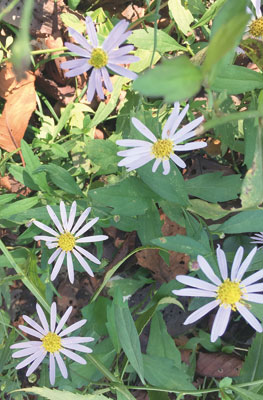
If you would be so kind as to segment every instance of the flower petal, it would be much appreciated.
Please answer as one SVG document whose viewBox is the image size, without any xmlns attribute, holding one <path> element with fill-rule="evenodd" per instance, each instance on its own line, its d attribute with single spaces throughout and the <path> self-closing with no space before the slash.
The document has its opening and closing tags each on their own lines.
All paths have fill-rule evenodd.
<svg viewBox="0 0 263 400">
<path fill-rule="evenodd" d="M 253 314 L 244 306 L 238 302 L 237 304 L 236 302 L 236 307 L 239 312 L 243 317 L 257 332 L 261 332 L 263 331 L 262 326 L 261 324 Z"/>
<path fill-rule="evenodd" d="M 125 20 L 122 20 L 116 24 L 108 36 L 104 41 L 102 47 L 104 50 L 108 52 L 115 48 L 117 43 L 119 44 L 119 41 L 126 30 L 128 28 L 129 22 Z M 123 41 L 126 40 L 125 38 Z"/>
<path fill-rule="evenodd" d="M 202 116 L 192 121 L 176 132 L 176 137 L 183 136 L 184 134 L 189 132 L 193 130 L 198 126 L 201 124 L 204 119 L 204 117 Z"/>
<path fill-rule="evenodd" d="M 75 200 L 72 204 L 69 215 L 68 224 L 68 231 L 70 232 L 71 229 L 73 225 L 75 219 L 76 213 L 77 204 Z"/>
<path fill-rule="evenodd" d="M 41 323 L 45 331 L 45 333 L 46 335 L 49 331 L 49 325 L 47 319 L 43 310 L 39 304 L 37 302 L 36 306 L 36 310 L 39 317 Z"/>
<path fill-rule="evenodd" d="M 117 145 L 125 147 L 139 147 L 143 146 L 148 147 L 149 145 L 152 146 L 152 144 L 143 140 L 127 139 L 123 139 L 121 140 L 117 140 L 116 143 Z"/>
<path fill-rule="evenodd" d="M 23 325 L 19 325 L 19 328 L 24 332 L 32 336 L 36 337 L 40 339 L 43 338 L 43 334 L 40 333 L 34 329 L 28 327 Z"/>
<path fill-rule="evenodd" d="M 175 114 L 173 120 L 172 122 L 171 120 L 170 131 L 170 138 L 173 137 L 176 131 L 176 130 L 184 118 L 189 108 L 189 104 L 187 104 L 183 110 L 182 110 L 180 114 L 178 109 L 178 115 Z"/>
<path fill-rule="evenodd" d="M 88 347 L 75 343 L 67 343 L 63 345 L 65 346 L 63 347 L 67 347 L 65 348 L 70 349 L 83 352 L 86 353 L 91 353 L 94 351 Z"/>
<path fill-rule="evenodd" d="M 178 156 L 175 154 L 171 154 L 170 157 L 176 165 L 177 165 L 181 168 L 185 168 L 186 167 L 186 163 Z"/>
<path fill-rule="evenodd" d="M 68 29 L 69 34 L 75 39 L 76 43 L 77 42 L 85 49 L 90 53 L 91 53 L 93 49 L 91 45 L 88 42 L 86 38 L 74 29 L 70 27 Z"/>
<path fill-rule="evenodd" d="M 185 320 L 184 325 L 190 324 L 195 322 L 201 318 L 212 310 L 219 305 L 220 302 L 218 300 L 214 300 L 201 307 L 195 311 Z"/>
<path fill-rule="evenodd" d="M 86 360 L 82 357 L 76 354 L 70 350 L 66 349 L 65 350 L 64 348 L 60 350 L 60 352 L 68 357 L 73 360 L 79 363 L 84 365 L 86 364 Z"/>
<path fill-rule="evenodd" d="M 220 336 L 225 332 L 227 325 L 228 324 L 231 312 L 231 306 L 223 307 L 225 306 L 220 306 L 215 317 L 212 328 L 211 335 L 211 342 L 215 342 L 218 338 Z"/>
<path fill-rule="evenodd" d="M 61 332 L 59 334 L 60 337 L 62 337 L 69 334 L 70 333 L 78 329 L 84 325 L 87 321 L 88 320 L 85 319 L 81 320 L 71 325 L 65 329 Z"/>
<path fill-rule="evenodd" d="M 33 221 L 34 224 L 41 229 L 55 236 L 55 239 L 58 235 L 58 232 L 57 232 L 51 228 L 44 224 L 38 221 Z"/>
<path fill-rule="evenodd" d="M 42 328 L 39 324 L 29 317 L 25 315 L 23 315 L 23 317 L 24 321 L 25 321 L 32 327 L 37 331 L 39 332 L 43 335 L 47 334 L 46 333 L 45 329 Z"/>
<path fill-rule="evenodd" d="M 165 175 L 169 174 L 170 170 L 170 164 L 169 160 L 164 160 L 162 161 L 163 169 L 163 175 Z"/>
<path fill-rule="evenodd" d="M 261 304 L 263 304 L 263 295 L 261 294 L 260 294 L 249 293 L 244 295 L 244 299 L 248 300 L 249 301 Z"/>
<path fill-rule="evenodd" d="M 100 260 L 93 255 L 91 253 L 79 246 L 75 246 L 75 249 L 86 257 L 91 261 L 94 262 L 94 263 L 99 265 L 101 263 Z"/>
<path fill-rule="evenodd" d="M 50 328 L 51 332 L 54 332 L 55 330 L 57 314 L 57 307 L 55 302 L 54 301 L 51 305 L 50 314 Z"/>
<path fill-rule="evenodd" d="M 171 132 L 172 132 L 172 128 L 174 121 L 178 118 L 179 114 L 179 110 L 180 106 L 179 102 L 175 102 L 177 103 L 174 103 L 174 108 L 172 112 L 168 118 L 164 126 L 162 133 L 162 139 L 165 139 L 170 138 Z"/>
<path fill-rule="evenodd" d="M 61 252 L 62 250 L 61 248 L 57 248 L 52 254 L 48 260 L 48 264 L 52 264 L 53 262 L 58 256 Z"/>
<path fill-rule="evenodd" d="M 197 258 L 197 262 L 198 262 L 200 268 L 204 273 L 210 280 L 213 283 L 217 285 L 221 285 L 222 282 L 220 280 L 215 274 L 211 267 L 208 263 L 203 256 L 199 255 Z"/>
<path fill-rule="evenodd" d="M 82 256 L 77 251 L 73 249 L 73 253 L 74 255 L 80 263 L 81 265 L 90 276 L 94 277 L 94 274 L 92 270 L 88 264 Z"/>
<path fill-rule="evenodd" d="M 248 286 L 245 287 L 245 293 L 252 293 L 259 292 L 263 291 L 263 283 L 259 283 L 257 284 L 256 284 Z M 241 285 L 242 287 L 242 283 L 241 281 Z"/>
<path fill-rule="evenodd" d="M 210 291 L 215 291 L 217 290 L 217 286 L 202 280 L 194 277 L 182 275 L 177 275 L 176 278 L 176 280 L 184 284 L 197 288 Z"/>
<path fill-rule="evenodd" d="M 101 241 L 109 239 L 107 235 L 94 235 L 92 236 L 84 237 L 76 240 L 76 243 L 89 243 Z"/>
<path fill-rule="evenodd" d="M 155 173 L 157 169 L 161 162 L 161 158 L 159 158 L 155 160 L 152 168 L 152 172 Z"/>
<path fill-rule="evenodd" d="M 48 352 L 44 351 L 43 354 L 42 354 L 36 358 L 28 369 L 26 373 L 26 375 L 27 377 L 31 375 L 38 367 L 44 359 L 47 353 Z"/>
<path fill-rule="evenodd" d="M 53 385 L 54 385 L 55 381 L 55 359 L 53 353 L 49 353 L 49 374 L 50 384 Z"/>
<path fill-rule="evenodd" d="M 239 281 L 241 280 L 244 274 L 248 268 L 253 258 L 257 251 L 257 247 L 254 247 L 250 252 L 243 262 L 242 263 L 239 268 L 236 276 L 236 280 Z"/>
<path fill-rule="evenodd" d="M 132 80 L 134 80 L 136 79 L 138 75 L 134 72 L 128 69 L 121 66 L 117 65 L 112 62 L 109 62 L 107 65 L 107 67 L 111 69 L 114 72 L 120 75 L 128 78 Z"/>
<path fill-rule="evenodd" d="M 55 264 L 50 277 L 50 278 L 52 282 L 57 276 L 61 268 L 65 255 L 65 251 L 61 251 L 61 252 Z"/>
<path fill-rule="evenodd" d="M 257 281 L 262 278 L 263 278 L 263 269 L 260 270 L 254 273 L 242 281 L 241 282 L 240 284 L 245 286 L 246 287 L 251 284 Z"/>
<path fill-rule="evenodd" d="M 19 358 L 27 356 L 37 352 L 41 349 L 42 345 L 42 342 L 38 342 L 40 343 L 36 346 L 27 347 L 27 348 L 20 350 L 12 354 L 12 358 Z"/>
<path fill-rule="evenodd" d="M 67 345 L 65 344 L 78 343 L 86 343 L 94 341 L 94 338 L 90 337 L 69 337 L 67 338 L 62 338 L 61 341 L 62 346 Z"/>
<path fill-rule="evenodd" d="M 211 292 L 207 290 L 196 289 L 192 288 L 184 288 L 186 289 L 175 290 L 171 291 L 175 294 L 181 296 L 201 297 L 215 297 L 218 295 L 214 292 Z"/>
<path fill-rule="evenodd" d="M 92 101 L 95 94 L 96 87 L 95 76 L 95 69 L 93 68 L 89 78 L 88 84 L 87 97 L 88 102 L 90 102 Z"/>
<path fill-rule="evenodd" d="M 73 265 L 72 256 L 70 251 L 68 251 L 67 254 L 67 267 L 69 279 L 70 283 L 73 284 L 74 282 L 74 269 Z"/>
<path fill-rule="evenodd" d="M 84 211 L 80 216 L 77 221 L 71 232 L 71 234 L 75 234 L 75 233 L 80 227 L 84 222 L 88 216 L 90 212 L 91 208 L 92 207 L 88 207 L 88 208 L 84 210 Z"/>
<path fill-rule="evenodd" d="M 68 375 L 68 372 L 65 364 L 59 352 L 55 352 L 54 355 L 58 365 L 61 373 L 63 377 L 63 378 L 67 379 Z"/>
<path fill-rule="evenodd" d="M 21 362 L 16 366 L 16 369 L 20 369 L 23 368 L 39 357 L 41 357 L 45 352 L 41 346 L 41 349 L 37 352 L 28 357 Z"/>
<path fill-rule="evenodd" d="M 71 313 L 73 308 L 72 307 L 71 305 L 65 312 L 64 314 L 60 320 L 55 331 L 56 334 L 60 334 L 59 333 L 63 327 L 66 323 Z"/>
<path fill-rule="evenodd" d="M 94 218 L 86 224 L 79 230 L 75 233 L 75 236 L 78 237 L 80 236 L 90 229 L 99 219 L 99 217 L 95 217 L 97 218 Z"/>
<path fill-rule="evenodd" d="M 93 22 L 91 17 L 89 16 L 87 16 L 85 20 L 86 24 L 87 33 L 91 42 L 91 43 L 94 48 L 98 47 L 98 40 L 96 31 L 95 26 Z"/>
<path fill-rule="evenodd" d="M 102 81 L 101 70 L 95 68 L 95 83 L 96 91 L 98 96 L 102 101 L 104 98 L 103 88 Z"/>
<path fill-rule="evenodd" d="M 69 42 L 65 42 L 64 44 L 68 49 L 71 52 L 81 57 L 83 57 L 87 59 L 90 59 L 91 54 L 90 51 L 87 50 L 77 45 L 73 44 Z"/>
<path fill-rule="evenodd" d="M 218 264 L 222 279 L 225 280 L 228 278 L 228 273 L 227 262 L 226 257 L 224 252 L 220 247 L 220 245 L 218 245 L 216 251 Z"/>
<path fill-rule="evenodd" d="M 148 139 L 152 142 L 155 143 L 157 140 L 153 133 L 140 121 L 136 118 L 133 117 L 131 120 L 132 120 L 132 123 L 136 129 Z"/>
<path fill-rule="evenodd" d="M 46 207 L 51 219 L 56 226 L 60 233 L 63 233 L 64 231 L 60 222 L 58 218 L 52 208 L 48 205 Z"/>
<path fill-rule="evenodd" d="M 237 273 L 243 257 L 244 249 L 242 246 L 240 246 L 237 251 L 234 258 L 231 271 L 231 281 L 234 281 L 236 279 Z"/>
<path fill-rule="evenodd" d="M 113 87 L 111 82 L 109 74 L 106 68 L 104 67 L 101 68 L 101 72 L 103 79 L 103 80 L 105 84 L 106 89 L 110 92 L 114 91 L 113 90 Z"/>
</svg>

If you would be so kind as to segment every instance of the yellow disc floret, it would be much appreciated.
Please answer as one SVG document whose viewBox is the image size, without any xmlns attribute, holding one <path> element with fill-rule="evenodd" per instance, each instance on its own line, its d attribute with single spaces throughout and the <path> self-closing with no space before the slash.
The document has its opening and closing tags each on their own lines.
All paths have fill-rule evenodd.
<svg viewBox="0 0 263 400">
<path fill-rule="evenodd" d="M 236 311 L 236 307 L 235 303 L 240 301 L 241 297 L 243 294 L 242 290 L 241 290 L 239 282 L 236 282 L 230 281 L 228 277 L 218 288 L 217 291 L 217 300 L 220 300 L 221 304 L 220 305 L 226 306 L 230 305 L 232 309 L 232 310 Z"/>
<path fill-rule="evenodd" d="M 169 139 L 158 139 L 153 145 L 151 150 L 156 159 L 159 158 L 165 160 L 169 159 L 173 149 L 173 141 Z"/>
<path fill-rule="evenodd" d="M 62 250 L 66 252 L 68 251 L 72 251 L 75 245 L 75 238 L 71 233 L 67 232 L 60 235 L 58 241 L 58 245 Z"/>
<path fill-rule="evenodd" d="M 61 338 L 57 334 L 52 332 L 48 332 L 48 334 L 44 336 L 41 340 L 42 340 L 44 349 L 49 352 L 52 353 L 58 352 L 62 347 L 61 342 Z"/>
<path fill-rule="evenodd" d="M 89 61 L 90 64 L 95 68 L 99 69 L 107 65 L 108 60 L 108 56 L 106 52 L 103 49 L 99 48 L 94 48 L 92 51 L 90 60 Z"/>
<path fill-rule="evenodd" d="M 252 21 L 249 27 L 249 32 L 252 36 L 257 37 L 263 36 L 263 17 L 261 17 Z"/>
</svg>

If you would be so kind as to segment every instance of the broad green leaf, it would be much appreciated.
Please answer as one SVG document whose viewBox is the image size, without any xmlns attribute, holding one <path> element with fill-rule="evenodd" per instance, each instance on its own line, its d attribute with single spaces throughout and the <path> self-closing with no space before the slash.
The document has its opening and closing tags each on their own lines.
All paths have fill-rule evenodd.
<svg viewBox="0 0 263 400">
<path fill-rule="evenodd" d="M 8 362 L 12 352 L 10 348 L 11 345 L 14 344 L 15 340 L 16 340 L 17 334 L 13 328 L 12 331 L 9 333 L 5 342 L 5 346 L 1 348 L 0 353 L 0 373 L 1 375 L 4 368 L 8 365 Z M 3 329 L 3 327 L 1 325 L 1 318 L 0 321 L 0 325 L 2 331 Z"/>
<path fill-rule="evenodd" d="M 93 140 L 89 141 L 86 147 L 86 151 L 88 156 L 90 160 L 100 167 L 98 171 L 99 175 L 106 174 L 111 174 L 117 172 L 118 168 L 117 164 L 121 159 L 117 156 L 118 146 L 110 140 L 100 140 L 96 139 L 98 140 Z"/>
<path fill-rule="evenodd" d="M 67 170 L 59 166 L 52 163 L 48 163 L 50 164 L 39 166 L 34 172 L 34 173 L 38 173 L 44 171 L 48 173 L 53 183 L 58 187 L 68 193 L 82 196 L 82 192 L 77 184 L 74 179 Z"/>
<path fill-rule="evenodd" d="M 161 63 L 163 64 L 158 65 L 153 69 L 146 72 L 134 81 L 133 85 L 134 89 L 147 96 L 159 97 L 163 96 L 166 102 L 173 102 L 183 100 L 194 95 L 200 90 L 202 82 L 202 74 L 199 68 L 193 65 L 186 56 L 180 56 L 170 60 L 166 60 Z"/>
<path fill-rule="evenodd" d="M 152 60 L 152 50 L 148 50 L 139 48 L 135 51 L 134 55 L 140 58 L 140 60 L 130 65 L 129 69 L 137 73 L 139 73 L 150 67 L 151 65 L 155 65 L 160 59 L 161 57 L 160 53 L 156 51 Z"/>
<path fill-rule="evenodd" d="M 34 395 L 39 395 L 49 400 L 102 400 L 109 399 L 109 398 L 105 396 L 100 394 L 96 395 L 87 395 L 75 394 L 71 392 L 62 390 L 64 391 L 54 389 L 50 389 L 45 387 L 41 388 L 36 387 L 33 387 L 29 388 L 25 388 L 14 391 L 12 393 L 23 391 L 29 393 L 36 394 Z"/>
<path fill-rule="evenodd" d="M 142 382 L 145 383 L 144 378 L 144 372 L 142 356 L 140 345 L 139 337 L 132 317 L 127 303 L 120 304 L 114 304 L 115 319 L 119 340 L 124 351 L 128 359 L 132 366 L 138 374 Z"/>
<path fill-rule="evenodd" d="M 245 361 L 242 366 L 240 373 L 240 375 L 237 379 L 238 383 L 252 382 L 258 380 L 262 380 L 263 378 L 262 360 L 263 354 L 263 334 L 257 333 L 249 349 L 246 358 L 245 356 Z M 257 386 L 251 387 L 251 392 L 256 393 L 262 390 L 262 384 Z"/>
<path fill-rule="evenodd" d="M 182 5 L 182 1 L 180 0 L 169 0 L 168 3 L 169 11 L 171 12 L 172 16 L 177 24 L 179 29 L 180 29 L 186 36 L 188 32 L 192 30 L 190 26 L 194 19 L 189 9 L 187 9 Z"/>
<path fill-rule="evenodd" d="M 220 72 L 213 81 L 211 85 L 211 89 L 217 92 L 221 92 L 225 89 L 228 94 L 238 94 L 242 93 L 256 89 L 263 89 L 263 79 L 262 74 L 244 67 L 235 65 L 226 65 Z"/>
<path fill-rule="evenodd" d="M 65 25 L 66 27 L 70 27 L 76 30 L 80 33 L 84 33 L 86 30 L 85 24 L 76 16 L 73 14 L 68 12 L 66 13 L 59 14 L 62 21 Z"/>
<path fill-rule="evenodd" d="M 152 172 L 152 163 L 149 163 L 142 167 L 138 169 L 138 173 L 145 184 L 162 198 L 164 199 L 184 206 L 188 204 L 188 198 L 185 185 L 185 182 L 180 171 L 171 160 L 170 165 L 170 170 L 169 174 L 163 176 L 161 164 L 155 173 Z"/>
<path fill-rule="evenodd" d="M 135 47 L 146 50 L 153 50 L 154 46 L 154 28 L 152 28 L 147 26 L 146 29 L 140 29 L 134 30 L 132 35 L 128 38 L 127 42 L 135 45 Z M 157 30 L 156 36 L 157 42 L 156 47 L 156 51 L 162 54 L 169 51 L 175 51 L 177 50 L 186 51 L 186 48 L 178 44 L 176 40 L 162 30 Z"/>
<path fill-rule="evenodd" d="M 197 23 L 192 26 L 192 29 L 194 29 L 200 26 L 202 26 L 204 25 L 211 20 L 214 19 L 215 16 L 218 11 L 226 1 L 227 0 L 216 0 L 210 7 L 203 15 Z"/>
<path fill-rule="evenodd" d="M 178 368 L 176 366 L 173 360 L 166 358 L 143 354 L 143 359 L 145 374 L 145 378 L 148 382 L 150 384 L 157 387 L 164 388 L 172 390 L 185 390 L 187 393 L 187 390 L 195 390 L 195 388 L 190 382 L 190 377 L 186 375 L 186 373 Z"/>
<path fill-rule="evenodd" d="M 206 219 L 210 219 L 215 220 L 219 219 L 230 213 L 232 211 L 223 209 L 219 204 L 215 203 L 212 204 L 202 200 L 198 199 L 194 199 L 190 200 L 190 206 L 187 207 L 187 210 L 199 215 Z"/>
<path fill-rule="evenodd" d="M 254 232 L 258 232 L 263 231 L 263 210 L 262 209 L 258 210 L 253 210 L 243 211 L 234 216 L 230 218 L 225 222 L 217 228 L 217 231 L 231 234 L 235 233 Z"/>
<path fill-rule="evenodd" d="M 10 202 L 18 196 L 15 194 L 1 194 L 0 199 L 0 207 L 5 204 Z"/>
<path fill-rule="evenodd" d="M 178 234 L 175 236 L 167 236 L 162 238 L 154 239 L 153 238 L 152 243 L 156 245 L 165 249 L 183 253 L 196 257 L 198 255 L 202 255 L 205 257 L 211 254 L 211 249 L 205 246 L 201 243 L 199 241 L 195 240 L 190 237 Z"/>
<path fill-rule="evenodd" d="M 185 182 L 187 192 L 191 195 L 213 203 L 221 202 L 236 199 L 241 190 L 241 182 L 240 175 L 235 175 L 223 176 L 221 172 L 215 172 L 213 173 L 208 173 L 200 175 Z"/>
<path fill-rule="evenodd" d="M 244 14 L 246 10 L 247 0 L 227 0 L 220 9 L 216 15 L 216 16 L 213 22 L 211 32 L 211 37 L 213 37 L 220 29 L 223 25 L 229 22 L 237 15 Z M 243 32 L 240 33 L 240 38 L 242 37 L 241 36 Z"/>
<path fill-rule="evenodd" d="M 245 12 L 245 6 L 243 15 L 241 13 L 234 16 L 231 16 L 231 20 L 221 26 L 212 38 L 207 49 L 206 56 L 203 66 L 203 70 L 206 72 L 211 70 L 212 66 L 218 62 L 223 56 L 236 46 L 237 39 L 241 36 L 243 32 L 248 21 L 249 17 Z"/>
<path fill-rule="evenodd" d="M 152 202 L 152 199 L 157 199 L 158 197 L 139 179 L 135 177 L 129 177 L 114 185 L 108 185 L 101 188 L 90 190 L 88 195 L 91 197 L 93 204 L 98 206 L 103 205 L 111 208 L 111 214 L 123 215 L 127 216 L 142 215 L 147 211 L 149 206 Z"/>
<path fill-rule="evenodd" d="M 162 235 L 161 229 L 162 225 L 160 218 L 159 210 L 158 210 L 154 201 L 152 201 L 151 205 L 150 203 L 148 209 L 144 215 L 138 216 L 138 227 L 137 232 L 141 241 L 142 245 L 149 245 L 151 240 L 154 238 L 159 237 Z"/>
<path fill-rule="evenodd" d="M 149 338 L 147 346 L 147 354 L 161 357 L 171 359 L 175 362 L 175 365 L 179 368 L 181 368 L 181 354 L 170 335 L 168 334 L 166 325 L 160 312 L 156 312 L 153 317 L 151 322 L 151 326 Z"/>
<path fill-rule="evenodd" d="M 251 168 L 247 172 L 243 181 L 241 193 L 241 200 L 243 208 L 250 208 L 255 207 L 259 205 L 263 202 L 263 145 L 262 130 L 259 124 L 258 129 L 254 157 Z"/>
<path fill-rule="evenodd" d="M 34 154 L 30 146 L 23 140 L 21 142 L 21 149 L 26 165 L 24 169 L 30 176 L 34 182 L 38 185 L 41 190 L 49 192 L 49 187 L 46 178 L 45 173 L 41 173 L 37 175 L 33 176 L 33 171 L 37 169 L 41 164 L 38 157 Z"/>
<path fill-rule="evenodd" d="M 7 219 L 14 215 L 16 215 L 20 213 L 30 209 L 35 205 L 37 204 L 39 200 L 38 197 L 29 197 L 31 198 L 26 198 L 22 200 L 18 200 L 9 204 L 0 207 L 0 219 Z"/>
</svg>

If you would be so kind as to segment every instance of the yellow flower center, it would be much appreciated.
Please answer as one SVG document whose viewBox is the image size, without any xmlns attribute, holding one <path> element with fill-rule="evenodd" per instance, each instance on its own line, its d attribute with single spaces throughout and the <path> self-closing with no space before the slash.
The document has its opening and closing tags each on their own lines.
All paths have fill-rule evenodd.
<svg viewBox="0 0 263 400">
<path fill-rule="evenodd" d="M 89 61 L 89 62 L 93 67 L 98 69 L 103 67 L 107 65 L 108 60 L 108 56 L 106 52 L 102 49 L 100 48 L 96 48 L 92 50 L 91 57 Z"/>
<path fill-rule="evenodd" d="M 72 251 L 75 245 L 75 238 L 71 233 L 67 232 L 65 233 L 64 233 L 59 236 L 58 245 L 62 250 L 67 252 L 68 251 Z"/>
<path fill-rule="evenodd" d="M 261 17 L 252 21 L 249 27 L 249 32 L 252 36 L 257 37 L 263 36 L 263 17 Z"/>
<path fill-rule="evenodd" d="M 218 288 L 217 291 L 218 295 L 217 296 L 217 300 L 220 300 L 221 302 L 220 306 L 226 306 L 230 305 L 233 311 L 235 311 L 236 307 L 235 303 L 240 301 L 241 297 L 243 294 L 242 290 L 241 290 L 239 282 L 236 282 L 230 281 L 228 277 Z"/>
<path fill-rule="evenodd" d="M 155 156 L 155 158 L 169 159 L 173 149 L 173 144 L 172 140 L 168 139 L 160 139 L 156 142 L 154 143 L 151 150 L 153 155 Z"/>
<path fill-rule="evenodd" d="M 41 340 L 42 340 L 44 349 L 47 351 L 51 353 L 58 352 L 62 347 L 61 342 L 61 338 L 56 333 L 48 332 L 48 334 L 44 336 Z"/>
</svg>

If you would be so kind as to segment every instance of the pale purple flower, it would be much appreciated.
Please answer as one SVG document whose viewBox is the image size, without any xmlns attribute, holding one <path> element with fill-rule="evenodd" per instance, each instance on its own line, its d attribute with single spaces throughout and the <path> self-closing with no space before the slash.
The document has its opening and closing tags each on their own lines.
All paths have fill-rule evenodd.
<svg viewBox="0 0 263 400">
<path fill-rule="evenodd" d="M 254 235 L 256 236 L 251 236 L 251 240 L 252 239 L 254 240 L 250 242 L 252 243 L 255 244 L 260 244 L 262 248 L 263 244 L 263 232 L 261 232 L 256 234 Z"/>
<path fill-rule="evenodd" d="M 134 45 L 128 45 L 119 47 L 130 35 L 132 31 L 125 32 L 130 23 L 122 19 L 112 30 L 100 47 L 94 24 L 90 16 L 86 16 L 86 25 L 87 33 L 90 42 L 82 35 L 72 28 L 67 28 L 70 34 L 80 46 L 67 42 L 64 44 L 70 51 L 82 57 L 76 60 L 72 60 L 61 63 L 61 68 L 70 70 L 64 74 L 67 77 L 73 77 L 79 75 L 92 69 L 89 79 L 87 98 L 91 103 L 96 91 L 100 99 L 104 99 L 103 88 L 102 81 L 108 91 L 112 92 L 113 88 L 107 68 L 115 73 L 133 80 L 137 78 L 137 74 L 119 65 L 120 64 L 129 64 L 138 61 L 140 58 L 127 54 L 134 49 Z"/>
<path fill-rule="evenodd" d="M 35 241 L 41 240 L 45 241 L 48 248 L 51 249 L 56 249 L 48 260 L 48 264 L 52 264 L 55 259 L 57 259 L 51 274 L 51 280 L 53 281 L 58 274 L 66 256 L 68 274 L 70 282 L 74 283 L 74 270 L 72 256 L 75 256 L 81 265 L 89 275 L 93 277 L 94 275 L 92 270 L 84 258 L 84 256 L 96 264 L 100 264 L 100 260 L 83 248 L 78 245 L 82 243 L 89 243 L 101 241 L 108 239 L 108 236 L 104 235 L 98 235 L 88 236 L 81 238 L 79 237 L 87 231 L 98 221 L 98 217 L 92 219 L 81 228 L 89 214 L 91 209 L 90 207 L 85 210 L 78 219 L 75 225 L 74 224 L 76 213 L 76 201 L 73 202 L 69 213 L 68 219 L 64 202 L 60 201 L 60 209 L 61 223 L 51 207 L 48 204 L 47 210 L 51 219 L 56 227 L 58 231 L 57 231 L 38 221 L 33 220 L 33 223 L 41 229 L 51 234 L 53 236 L 34 236 Z"/>
<path fill-rule="evenodd" d="M 230 318 L 231 310 L 236 311 L 236 309 L 256 331 L 262 332 L 262 325 L 249 310 L 249 306 L 246 301 L 263 304 L 263 295 L 257 293 L 263 291 L 263 283 L 254 283 L 263 277 L 263 269 L 262 269 L 242 280 L 243 276 L 247 270 L 257 250 L 255 246 L 242 263 L 244 251 L 242 245 L 238 248 L 233 261 L 230 278 L 228 276 L 227 260 L 224 252 L 218 245 L 217 252 L 217 258 L 221 279 L 215 274 L 213 270 L 204 257 L 199 255 L 197 259 L 200 268 L 211 283 L 189 276 L 179 275 L 175 278 L 180 282 L 191 287 L 179 290 L 173 290 L 173 293 L 180 296 L 201 297 L 215 298 L 212 301 L 196 310 L 188 317 L 184 323 L 185 325 L 193 323 L 215 308 L 219 306 L 213 324 L 211 334 L 211 341 L 215 342 L 219 337 L 223 335 L 227 327 Z"/>
<path fill-rule="evenodd" d="M 78 351 L 86 353 L 91 353 L 92 349 L 81 344 L 93 341 L 93 337 L 64 337 L 83 326 L 87 320 L 83 319 L 62 330 L 69 317 L 72 310 L 71 306 L 66 310 L 56 327 L 57 309 L 55 301 L 51 304 L 50 322 L 50 326 L 41 307 L 37 304 L 36 309 L 41 325 L 40 325 L 29 317 L 24 315 L 23 318 L 31 327 L 19 325 L 20 329 L 27 334 L 35 337 L 39 340 L 31 341 L 26 341 L 9 346 L 12 349 L 21 349 L 11 355 L 14 358 L 27 357 L 15 367 L 19 369 L 31 364 L 26 373 L 26 376 L 30 376 L 38 367 L 49 352 L 49 376 L 51 385 L 55 384 L 55 377 L 56 361 L 63 377 L 67 380 L 68 374 L 66 366 L 63 360 L 64 355 L 81 364 L 86 364 L 86 360 L 82 357 L 74 353 L 72 350 Z"/>
<path fill-rule="evenodd" d="M 174 103 L 174 108 L 165 125 L 164 126 L 161 139 L 157 139 L 153 133 L 141 122 L 136 118 L 132 118 L 132 122 L 136 129 L 148 139 L 149 141 L 132 139 L 126 139 L 115 141 L 120 146 L 131 147 L 131 149 L 118 152 L 117 155 L 124 157 L 118 164 L 118 166 L 125 166 L 128 172 L 136 169 L 144 165 L 153 160 L 152 172 L 155 173 L 161 162 L 163 166 L 163 174 L 166 175 L 170 172 L 170 159 L 181 168 L 185 168 L 186 166 L 185 162 L 177 155 L 173 152 L 187 151 L 206 147 L 208 143 L 197 141 L 193 143 L 179 144 L 195 136 L 195 130 L 199 124 L 203 121 L 203 117 L 199 117 L 178 130 L 177 129 L 185 116 L 189 107 L 189 104 L 180 112 L 180 107 L 179 102 Z"/>
</svg>

